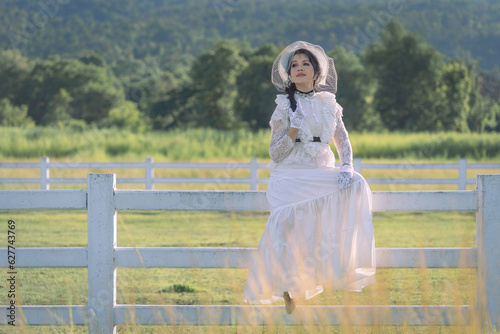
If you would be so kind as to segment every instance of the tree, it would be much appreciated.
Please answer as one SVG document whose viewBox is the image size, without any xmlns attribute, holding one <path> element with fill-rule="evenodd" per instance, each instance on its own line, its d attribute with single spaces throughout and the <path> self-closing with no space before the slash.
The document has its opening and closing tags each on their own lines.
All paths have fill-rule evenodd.
<svg viewBox="0 0 500 334">
<path fill-rule="evenodd" d="M 339 46 L 328 53 L 334 60 L 338 78 L 337 97 L 337 101 L 343 108 L 343 120 L 347 128 L 359 131 L 368 131 L 381 130 L 383 127 L 379 113 L 375 111 L 372 101 L 376 86 L 376 82 L 367 72 L 365 68 L 361 63 L 359 57 L 351 51 Z"/>
<path fill-rule="evenodd" d="M 256 50 L 250 58 L 246 67 L 237 78 L 237 86 L 238 94 L 235 103 L 235 108 L 238 112 L 238 116 L 254 130 L 265 128 L 269 128 L 269 121 L 275 106 L 274 102 L 277 92 L 270 79 L 271 70 L 274 59 L 279 52 L 273 44 L 265 44 Z"/>
<path fill-rule="evenodd" d="M 500 67 L 495 67 L 492 71 L 479 74 L 473 82 L 477 84 L 474 89 L 472 89 L 470 101 L 475 104 L 472 108 L 468 119 L 468 124 L 472 131 L 481 131 L 485 130 L 492 131 L 500 131 Z"/>
<path fill-rule="evenodd" d="M 371 74 L 377 81 L 377 88 L 374 98 L 375 110 L 379 111 L 383 124 L 390 130 L 433 130 L 436 126 L 435 110 L 436 92 L 436 85 L 442 64 L 442 55 L 418 36 L 404 29 L 402 25 L 396 20 L 392 20 L 381 33 L 378 41 L 370 44 L 362 56 Z"/>
<path fill-rule="evenodd" d="M 45 125 L 52 124 L 56 123 L 60 121 L 66 121 L 71 119 L 70 110 L 71 109 L 70 104 L 73 100 L 69 93 L 62 87 L 53 97 L 49 102 L 45 113 L 40 121 L 40 124 Z"/>
<path fill-rule="evenodd" d="M 64 119 L 67 112 L 72 118 L 84 120 L 88 123 L 97 123 L 106 117 L 110 109 L 121 104 L 125 98 L 121 85 L 108 68 L 85 63 L 78 60 L 68 59 L 61 59 L 57 58 L 38 61 L 31 72 L 25 83 L 22 93 L 28 100 L 28 112 L 37 124 L 46 125 L 53 121 Z"/>
<path fill-rule="evenodd" d="M 126 101 L 119 106 L 110 110 L 107 118 L 103 122 L 103 126 L 108 127 L 117 127 L 117 128 L 129 130 L 133 132 L 140 133 L 145 131 L 149 129 L 149 125 L 144 116 L 137 108 L 136 104 L 130 101 Z"/>
<path fill-rule="evenodd" d="M 24 96 L 21 95 L 22 87 L 30 73 L 32 68 L 32 63 L 27 58 L 23 57 L 18 50 L 6 50 L 0 52 L 0 99 L 6 98 L 10 100 L 13 104 L 18 105 L 22 104 L 25 100 Z"/>
<path fill-rule="evenodd" d="M 150 110 L 150 116 L 152 125 L 154 129 L 167 130 L 173 128 L 187 128 L 199 125 L 199 121 L 195 112 L 196 108 L 194 104 L 194 96 L 195 92 L 189 83 L 184 85 L 184 86 L 176 88 L 168 92 L 166 98 L 153 104 Z"/>
<path fill-rule="evenodd" d="M 472 73 L 472 87 L 470 91 L 469 99 L 470 111 L 467 118 L 468 127 L 475 132 L 481 132 L 487 130 L 500 131 L 500 99 L 499 95 L 500 89 L 500 82 L 495 70 L 490 73 L 486 73 L 480 74 L 476 62 L 468 66 Z"/>
<path fill-rule="evenodd" d="M 97 55 L 93 54 L 85 56 L 82 56 L 78 59 L 85 64 L 93 64 L 100 67 L 105 67 L 106 65 L 106 64 L 105 60 L 101 57 Z"/>
<path fill-rule="evenodd" d="M 191 69 L 192 86 L 194 91 L 194 101 L 193 105 L 198 121 L 199 126 L 221 129 L 229 129 L 239 125 L 234 108 L 234 103 L 237 92 L 236 87 L 236 79 L 245 65 L 245 61 L 239 54 L 239 48 L 235 43 L 227 41 L 222 41 L 215 46 L 214 50 L 201 54 L 195 61 Z"/>
<path fill-rule="evenodd" d="M 465 64 L 455 61 L 451 61 L 442 67 L 437 86 L 436 112 L 435 116 L 437 129 L 449 131 L 468 131 L 469 129 L 467 122 L 471 107 L 469 99 L 473 88 L 472 79 L 469 68 Z"/>
<path fill-rule="evenodd" d="M 22 105 L 19 107 L 12 105 L 8 99 L 4 98 L 0 100 L 0 126 L 30 127 L 34 126 L 34 122 L 27 114 L 27 105 Z"/>
</svg>

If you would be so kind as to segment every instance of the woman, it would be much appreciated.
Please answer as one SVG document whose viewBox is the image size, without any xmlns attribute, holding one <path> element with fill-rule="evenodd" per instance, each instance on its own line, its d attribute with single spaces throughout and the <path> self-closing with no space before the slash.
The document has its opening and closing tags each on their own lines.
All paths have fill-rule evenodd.
<svg viewBox="0 0 500 334">
<path fill-rule="evenodd" d="M 309 299 L 321 293 L 324 288 L 344 289 L 359 292 L 363 287 L 375 282 L 375 255 L 371 208 L 371 192 L 364 178 L 353 170 L 351 145 L 342 120 L 342 108 L 336 101 L 337 77 L 333 61 L 320 46 L 298 40 L 286 47 L 274 61 L 271 80 L 280 93 L 275 100 L 277 106 L 270 120 L 271 132 L 270 154 L 272 161 L 268 166 L 271 173 L 266 193 L 271 209 L 270 216 L 256 253 L 249 266 L 249 272 L 243 296 L 243 301 L 254 304 L 267 304 L 284 299 L 288 315 L 294 310 L 297 299 Z M 339 168 L 335 168 L 335 158 L 328 143 L 334 141 L 340 160 Z"/>
</svg>

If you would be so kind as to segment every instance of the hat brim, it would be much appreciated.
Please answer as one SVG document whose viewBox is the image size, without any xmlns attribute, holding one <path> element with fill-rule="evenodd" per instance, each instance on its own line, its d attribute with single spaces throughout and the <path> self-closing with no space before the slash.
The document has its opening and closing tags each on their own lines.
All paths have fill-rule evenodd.
<svg viewBox="0 0 500 334">
<path fill-rule="evenodd" d="M 297 50 L 302 49 L 306 49 L 312 53 L 316 58 L 318 62 L 321 72 L 316 82 L 321 85 L 325 84 L 326 78 L 326 74 L 328 73 L 328 69 L 329 63 L 327 59 L 324 54 L 317 50 L 303 46 L 300 46 L 288 52 L 282 56 L 280 60 L 279 73 L 281 77 L 284 82 L 288 80 L 288 75 L 287 70 L 290 64 L 292 56 L 294 55 Z"/>
<path fill-rule="evenodd" d="M 271 80 L 273 84 L 279 92 L 285 92 L 287 88 L 291 86 L 291 81 L 287 72 L 288 71 L 292 55 L 299 49 L 305 49 L 311 52 L 315 56 L 318 61 L 320 73 L 314 84 L 314 89 L 318 91 L 327 91 L 335 94 L 337 87 L 337 76 L 333 59 L 326 54 L 321 46 L 312 44 L 304 41 L 296 41 L 284 48 L 276 58 L 273 64 L 271 72 Z"/>
</svg>

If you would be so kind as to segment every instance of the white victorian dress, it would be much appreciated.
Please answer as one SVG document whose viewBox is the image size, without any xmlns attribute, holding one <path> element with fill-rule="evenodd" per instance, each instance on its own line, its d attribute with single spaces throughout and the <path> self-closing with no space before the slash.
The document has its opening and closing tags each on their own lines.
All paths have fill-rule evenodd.
<svg viewBox="0 0 500 334">
<path fill-rule="evenodd" d="M 268 304 L 283 299 L 283 292 L 288 291 L 292 298 L 309 299 L 319 294 L 326 288 L 360 291 L 364 287 L 375 282 L 375 247 L 371 205 L 371 191 L 366 181 L 360 174 L 355 172 L 350 186 L 340 190 L 337 179 L 340 168 L 335 166 L 335 157 L 329 145 L 333 139 L 341 163 L 352 163 L 352 148 L 342 120 L 342 108 L 336 101 L 335 94 L 328 92 L 317 92 L 308 97 L 295 93 L 295 99 L 300 102 L 307 115 L 297 136 L 301 142 L 295 142 L 287 135 L 290 125 L 288 114 L 290 103 L 286 95 L 279 94 L 275 101 L 277 106 L 270 120 L 271 132 L 270 155 L 272 160 L 268 166 L 271 172 L 266 194 L 270 207 L 270 216 L 256 252 L 250 261 L 248 275 L 243 295 L 243 301 L 254 304 Z M 313 141 L 318 136 L 321 142 Z"/>
</svg>

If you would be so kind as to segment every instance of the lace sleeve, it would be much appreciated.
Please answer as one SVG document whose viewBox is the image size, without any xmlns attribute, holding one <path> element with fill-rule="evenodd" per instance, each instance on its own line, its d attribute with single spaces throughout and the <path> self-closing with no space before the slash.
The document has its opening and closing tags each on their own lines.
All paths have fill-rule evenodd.
<svg viewBox="0 0 500 334">
<path fill-rule="evenodd" d="M 287 99 L 286 95 L 279 95 L 275 102 L 278 104 L 270 120 L 271 132 L 271 140 L 269 150 L 270 157 L 275 163 L 279 163 L 285 159 L 290 153 L 294 146 L 293 140 L 287 134 L 289 128 Z"/>
<path fill-rule="evenodd" d="M 352 161 L 353 157 L 352 148 L 348 135 L 347 131 L 342 120 L 342 107 L 337 104 L 337 108 L 339 108 L 339 112 L 337 114 L 337 122 L 333 139 L 339 157 L 340 163 L 340 167 L 345 163 L 352 165 Z"/>
</svg>

